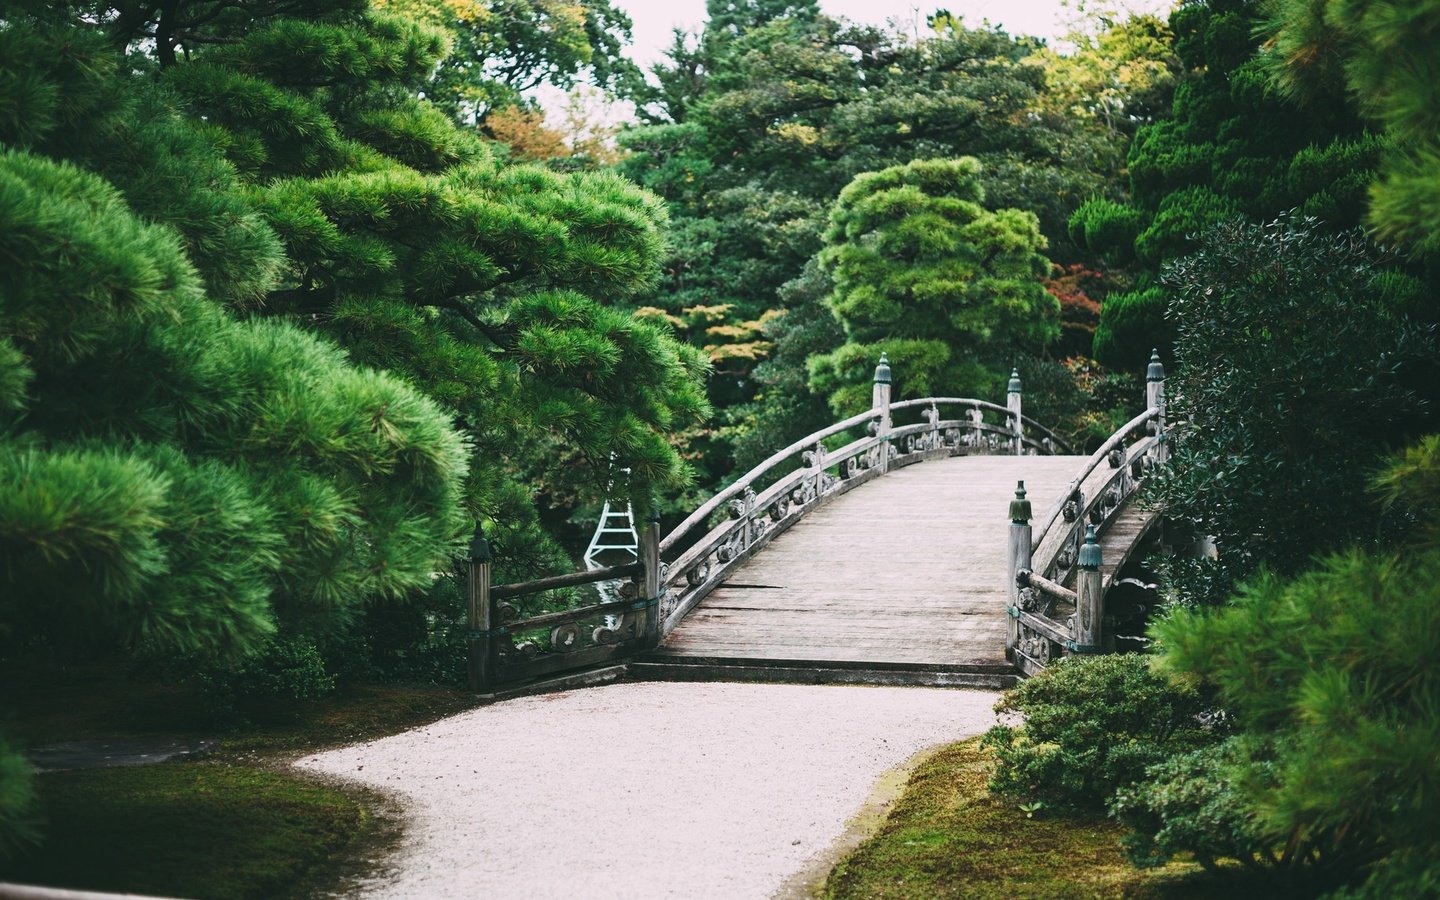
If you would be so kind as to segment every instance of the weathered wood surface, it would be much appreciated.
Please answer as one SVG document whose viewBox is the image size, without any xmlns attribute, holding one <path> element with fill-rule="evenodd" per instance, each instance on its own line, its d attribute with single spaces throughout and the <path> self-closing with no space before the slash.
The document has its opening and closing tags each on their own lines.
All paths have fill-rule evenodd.
<svg viewBox="0 0 1440 900">
<path fill-rule="evenodd" d="M 1114 581 L 1117 572 L 1130 558 L 1151 527 L 1158 521 L 1159 512 L 1142 508 L 1140 504 L 1131 502 L 1121 509 L 1105 531 L 1101 533 L 1099 541 L 1102 549 L 1102 564 L 1100 570 L 1103 577 L 1104 589 L 1108 590 Z"/>
<path fill-rule="evenodd" d="M 1054 504 L 1085 459 L 1073 456 L 965 456 L 924 462 L 895 471 L 816 510 L 782 534 L 705 599 L 648 659 L 660 662 L 725 665 L 727 660 L 818 665 L 827 663 L 955 672 L 957 667 L 1010 668 L 1004 656 L 1008 511 L 1017 479 L 1024 479 L 1037 512 Z"/>
</svg>

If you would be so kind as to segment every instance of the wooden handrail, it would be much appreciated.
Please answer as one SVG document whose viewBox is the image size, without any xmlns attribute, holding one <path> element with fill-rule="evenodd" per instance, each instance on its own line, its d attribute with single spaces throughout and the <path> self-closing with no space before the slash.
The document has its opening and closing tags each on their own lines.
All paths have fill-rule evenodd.
<svg viewBox="0 0 1440 900">
<path fill-rule="evenodd" d="M 575 622 L 601 615 L 610 615 L 634 609 L 638 601 L 632 599 L 614 600 L 593 605 L 537 615 L 524 619 L 506 621 L 502 619 L 499 623 L 513 632 L 536 629 Z"/>
<path fill-rule="evenodd" d="M 491 587 L 491 599 L 499 600 L 568 587 L 573 587 L 615 579 L 633 577 L 641 573 L 642 568 L 638 562 L 621 565 L 556 575 L 524 582 Z"/>
<path fill-rule="evenodd" d="M 759 463 L 690 514 L 663 538 L 660 545 L 662 555 L 666 554 L 692 530 L 729 501 L 741 495 L 765 474 L 787 458 L 810 449 L 824 439 L 880 417 L 880 410 L 871 409 L 826 427 L 797 440 Z M 890 405 L 890 411 L 945 405 L 956 405 L 997 412 L 1008 418 L 1014 415 L 1003 406 L 974 398 L 930 397 L 902 401 Z M 1022 415 L 1022 421 L 1068 453 L 1072 445 L 1052 431 Z M 911 426 L 891 430 L 888 436 L 893 437 L 913 432 L 902 430 Z M 827 459 L 836 459 L 844 449 L 827 453 Z M 965 428 L 969 422 L 947 423 Z M 1039 443 L 1026 438 L 1032 447 Z"/>
<path fill-rule="evenodd" d="M 959 405 L 997 412 L 1010 419 L 1013 415 L 1006 407 L 990 402 L 971 398 L 932 397 L 908 400 L 892 403 L 891 411 L 936 405 Z M 1042 434 L 1068 453 L 1073 451 L 1072 445 L 1066 440 L 1022 413 L 1020 418 L 1024 424 Z"/>
<path fill-rule="evenodd" d="M 1016 577 L 1017 583 L 1022 587 L 1032 587 L 1060 600 L 1073 605 L 1077 602 L 1077 593 L 1029 570 L 1022 570 Z"/>
<path fill-rule="evenodd" d="M 1075 490 L 1079 489 L 1090 475 L 1128 435 L 1160 414 L 1160 409 L 1151 407 L 1122 426 L 1089 457 L 1078 476 L 1071 480 L 1064 493 L 1051 508 L 1047 514 L 1043 524 L 1036 532 L 1032 542 L 1032 550 L 1039 548 Z"/>
<path fill-rule="evenodd" d="M 798 440 L 772 455 L 754 467 L 693 512 L 661 540 L 660 548 L 663 556 L 696 525 L 702 522 L 725 503 L 739 495 L 767 471 L 787 458 L 811 448 L 817 441 L 874 419 L 880 414 L 872 409 L 838 422 Z"/>
</svg>

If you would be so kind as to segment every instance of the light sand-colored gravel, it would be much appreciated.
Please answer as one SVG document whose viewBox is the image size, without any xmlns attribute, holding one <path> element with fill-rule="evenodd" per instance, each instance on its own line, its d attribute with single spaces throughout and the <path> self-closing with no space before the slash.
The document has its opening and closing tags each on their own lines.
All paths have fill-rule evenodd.
<svg viewBox="0 0 1440 900">
<path fill-rule="evenodd" d="M 509 701 L 465 713 L 404 734 L 302 758 L 297 766 L 365 783 L 398 797 L 409 811 L 404 843 L 385 874 L 362 887 L 366 895 L 401 898 L 766 898 L 833 844 L 881 776 L 927 747 L 976 735 L 993 722 L 994 692 L 946 689 L 746 684 L 635 683 L 613 685 Z"/>
</svg>

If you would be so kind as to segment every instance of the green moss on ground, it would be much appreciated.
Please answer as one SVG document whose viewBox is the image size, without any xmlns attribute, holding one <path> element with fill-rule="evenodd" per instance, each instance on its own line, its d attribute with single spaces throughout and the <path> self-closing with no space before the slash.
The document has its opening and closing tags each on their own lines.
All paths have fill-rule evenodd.
<svg viewBox="0 0 1440 900">
<path fill-rule="evenodd" d="M 119 658 L 62 664 L 33 659 L 0 661 L 0 684 L 5 684 L 3 731 L 25 745 L 145 738 L 215 741 L 208 759 L 151 766 L 46 773 L 39 778 L 42 843 L 35 852 L 0 869 L 0 879 L 69 887 L 199 898 L 286 897 L 330 889 L 346 874 L 362 870 L 382 854 L 395 829 L 379 797 L 357 789 L 324 785 L 275 765 L 297 753 L 374 738 L 419 726 L 476 705 L 474 698 L 460 691 L 421 685 L 355 685 L 320 700 L 282 704 L 259 725 L 222 728 L 212 719 L 201 691 L 192 683 L 169 683 Z"/>
<path fill-rule="evenodd" d="M 6 879 L 45 885 L 221 900 L 301 896 L 323 876 L 337 877 L 336 869 L 358 849 L 376 844 L 388 832 L 362 795 L 287 774 L 224 763 L 196 762 L 48 773 L 40 777 L 39 786 L 46 822 L 46 840 L 40 849 L 3 873 Z"/>
<path fill-rule="evenodd" d="M 1138 871 L 1127 862 L 1119 845 L 1126 829 L 1102 816 L 1058 816 L 1039 811 L 1031 818 L 1011 799 L 992 796 L 986 788 L 992 765 L 978 738 L 947 747 L 919 766 L 879 832 L 842 860 L 828 878 L 822 895 L 827 898 L 965 898 L 969 900 L 1028 898 L 1202 898 L 1226 894 L 1230 889 L 1192 863 L 1176 863 L 1151 871 Z"/>
</svg>

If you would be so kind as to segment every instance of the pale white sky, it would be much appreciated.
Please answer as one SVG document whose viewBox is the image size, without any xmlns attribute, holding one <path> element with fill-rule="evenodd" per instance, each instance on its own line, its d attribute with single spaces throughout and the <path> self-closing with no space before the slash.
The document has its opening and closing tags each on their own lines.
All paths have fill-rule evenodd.
<svg viewBox="0 0 1440 900">
<path fill-rule="evenodd" d="M 1060 0 L 931 0 L 921 5 L 908 0 L 821 0 L 820 6 L 828 14 L 859 22 L 882 25 L 893 19 L 908 30 L 916 20 L 941 7 L 963 17 L 967 25 L 975 26 L 987 19 L 1014 34 L 1025 34 L 1056 39 L 1067 31 L 1063 24 L 1074 15 L 1074 3 L 1065 4 Z M 694 29 L 705 20 L 705 0 L 613 0 L 615 6 L 626 11 L 634 21 L 632 57 L 643 66 L 658 59 L 670 42 L 672 27 Z M 1092 1 L 1089 6 L 1143 12 L 1167 10 L 1174 5 L 1174 0 L 1113 0 L 1096 3 Z"/>
</svg>

